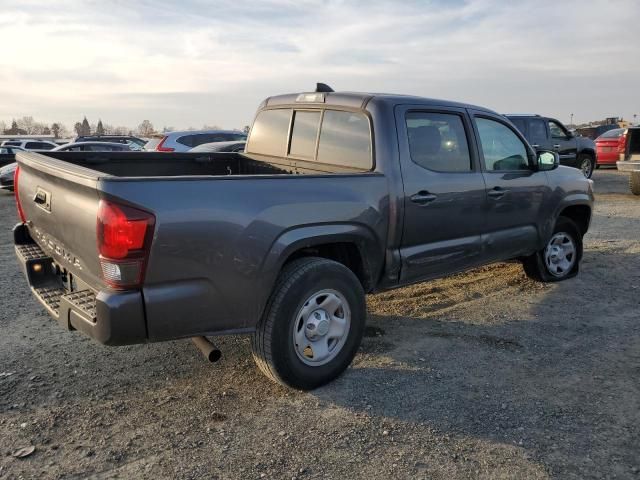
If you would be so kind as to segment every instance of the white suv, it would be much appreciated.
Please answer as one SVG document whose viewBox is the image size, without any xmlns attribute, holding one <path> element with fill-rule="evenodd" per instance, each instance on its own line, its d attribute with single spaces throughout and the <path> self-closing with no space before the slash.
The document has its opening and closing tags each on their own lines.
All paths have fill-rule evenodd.
<svg viewBox="0 0 640 480">
<path fill-rule="evenodd" d="M 240 131 L 226 130 L 202 130 L 200 131 L 191 131 L 171 132 L 155 135 L 148 141 L 144 148 L 147 151 L 174 152 L 186 152 L 193 148 L 202 144 L 209 143 L 236 141 L 246 141 L 247 135 Z"/>
<path fill-rule="evenodd" d="M 24 140 L 7 140 L 1 143 L 3 147 L 10 147 L 8 146 L 19 147 L 28 151 L 47 151 L 57 147 L 58 146 L 56 143 L 44 140 L 37 140 L 28 139 Z"/>
</svg>

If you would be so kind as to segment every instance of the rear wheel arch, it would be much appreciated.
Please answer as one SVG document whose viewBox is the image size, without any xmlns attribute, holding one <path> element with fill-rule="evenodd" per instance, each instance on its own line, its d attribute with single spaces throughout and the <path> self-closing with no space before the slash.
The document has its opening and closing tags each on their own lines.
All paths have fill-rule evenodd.
<svg viewBox="0 0 640 480">
<path fill-rule="evenodd" d="M 352 240 L 345 241 L 334 241 L 323 243 L 316 243 L 306 246 L 301 245 L 290 253 L 282 263 L 281 271 L 290 263 L 301 258 L 310 257 L 322 258 L 335 261 L 343 265 L 353 272 L 360 282 L 365 292 L 369 291 L 373 288 L 373 284 L 371 268 L 362 251 L 362 247 L 356 242 Z"/>
</svg>

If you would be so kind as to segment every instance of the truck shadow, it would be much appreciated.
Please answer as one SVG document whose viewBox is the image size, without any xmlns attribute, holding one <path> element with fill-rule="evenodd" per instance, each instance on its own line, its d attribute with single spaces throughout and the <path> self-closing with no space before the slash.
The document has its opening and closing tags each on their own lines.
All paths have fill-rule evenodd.
<svg viewBox="0 0 640 480">
<path fill-rule="evenodd" d="M 420 308 L 408 300 L 412 291 L 404 292 L 404 307 L 375 304 L 369 319 L 367 333 L 359 356 L 347 375 L 316 393 L 322 399 L 373 416 L 429 426 L 443 432 L 475 437 L 522 447 L 562 476 L 615 473 L 627 477 L 637 466 L 637 454 L 640 443 L 639 382 L 640 362 L 639 285 L 640 257 L 623 249 L 589 250 L 581 275 L 570 281 L 543 287 L 543 291 L 532 296 L 518 294 L 522 287 L 535 291 L 539 286 L 503 266 L 501 274 L 514 280 L 500 291 L 487 292 L 488 298 L 470 298 L 469 305 L 449 308 L 445 302 L 440 314 L 420 316 L 402 314 L 402 308 L 409 313 Z M 459 278 L 460 288 L 473 289 L 466 283 L 474 274 Z M 384 309 L 396 310 L 396 314 L 376 313 Z M 619 289 L 620 284 L 637 285 L 633 288 Z"/>
</svg>

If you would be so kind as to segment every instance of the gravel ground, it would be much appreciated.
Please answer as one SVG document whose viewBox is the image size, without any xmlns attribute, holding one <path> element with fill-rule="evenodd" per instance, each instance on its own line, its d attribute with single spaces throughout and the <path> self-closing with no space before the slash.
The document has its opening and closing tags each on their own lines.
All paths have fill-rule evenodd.
<svg viewBox="0 0 640 480">
<path fill-rule="evenodd" d="M 370 297 L 367 335 L 353 365 L 335 383 L 309 393 L 294 392 L 273 384 L 258 372 L 251 359 L 248 339 L 236 336 L 219 339 L 224 358 L 217 364 L 207 364 L 189 341 L 115 348 L 98 345 L 80 334 L 62 331 L 32 298 L 14 258 L 10 230 L 15 218 L 12 196 L 0 193 L 0 478 L 283 478 L 287 479 L 422 478 L 640 478 L 640 198 L 628 194 L 627 176 L 608 169 L 595 172 L 597 203 L 580 276 L 562 284 L 540 285 L 526 279 L 519 264 L 498 264 L 461 275 Z M 21 459 L 12 456 L 20 447 L 35 446 L 33 454 Z"/>
</svg>

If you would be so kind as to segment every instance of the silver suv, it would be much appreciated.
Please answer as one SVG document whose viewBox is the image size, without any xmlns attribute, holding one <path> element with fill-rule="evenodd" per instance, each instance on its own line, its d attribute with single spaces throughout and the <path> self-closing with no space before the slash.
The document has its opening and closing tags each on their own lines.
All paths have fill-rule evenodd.
<svg viewBox="0 0 640 480">
<path fill-rule="evenodd" d="M 203 130 L 199 131 L 190 131 L 170 132 L 154 135 L 145 146 L 144 149 L 148 151 L 173 152 L 186 152 L 195 147 L 207 143 L 235 141 L 246 141 L 247 135 L 242 132 L 230 130 Z"/>
<path fill-rule="evenodd" d="M 51 150 L 59 146 L 56 143 L 44 140 L 21 139 L 23 140 L 7 140 L 1 143 L 3 147 L 19 147 L 25 150 L 30 151 L 42 151 Z"/>
</svg>

